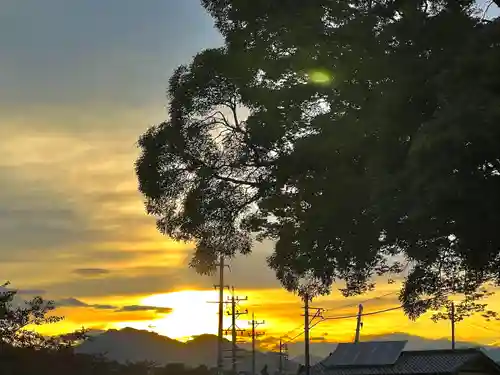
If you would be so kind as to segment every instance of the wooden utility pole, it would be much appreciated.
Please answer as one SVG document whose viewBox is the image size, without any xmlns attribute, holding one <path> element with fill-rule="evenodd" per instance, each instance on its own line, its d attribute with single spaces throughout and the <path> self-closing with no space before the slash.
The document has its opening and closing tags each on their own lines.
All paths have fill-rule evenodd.
<svg viewBox="0 0 500 375">
<path fill-rule="evenodd" d="M 256 321 L 255 319 L 255 315 L 256 314 L 252 313 L 252 320 L 248 323 L 251 324 L 252 329 L 251 333 L 252 343 L 252 371 L 251 375 L 255 375 L 256 373 L 256 350 L 255 346 L 256 342 L 256 338 L 264 334 L 263 332 L 257 332 L 256 329 L 258 325 L 265 324 L 265 321 Z"/>
<path fill-rule="evenodd" d="M 304 304 L 304 336 L 305 348 L 304 352 L 305 356 L 305 375 L 310 375 L 310 334 L 309 336 L 312 321 L 317 318 L 323 319 L 322 315 L 323 309 L 321 308 L 312 308 L 317 311 L 315 313 L 310 320 L 310 311 L 311 307 L 309 306 L 309 302 L 312 301 L 311 295 L 309 292 L 305 292 L 303 296 Z"/>
<path fill-rule="evenodd" d="M 360 330 L 362 326 L 362 319 L 363 305 L 361 304 L 359 304 L 358 309 L 357 322 L 356 326 L 356 330 L 354 342 L 357 343 L 360 341 Z"/>
<path fill-rule="evenodd" d="M 238 304 L 240 301 L 244 301 L 248 299 L 248 297 L 241 298 L 234 295 L 234 286 L 232 289 L 232 294 L 230 300 L 231 309 L 228 313 L 231 317 L 231 327 L 225 331 L 226 335 L 230 333 L 232 338 L 231 355 L 232 370 L 235 375 L 237 372 L 237 364 L 238 354 L 239 348 L 237 347 L 238 339 L 238 334 L 242 334 L 244 331 L 238 328 L 236 322 L 237 318 L 241 315 L 249 313 L 247 309 L 242 311 L 238 309 Z"/>
<path fill-rule="evenodd" d="M 455 350 L 455 306 L 453 300 L 451 303 L 450 319 L 451 321 L 451 338 L 452 350 Z"/>
<path fill-rule="evenodd" d="M 234 293 L 234 287 L 232 291 L 231 302 L 231 319 L 232 327 L 231 325 L 232 349 L 231 351 L 232 355 L 232 371 L 234 375 L 236 375 L 236 364 L 237 348 L 237 344 L 236 321 L 236 303 Z"/>
<path fill-rule="evenodd" d="M 305 375 L 310 375 L 310 352 L 309 325 L 310 324 L 309 317 L 309 298 L 310 298 L 308 293 L 304 293 L 304 329 L 305 351 Z"/>
<path fill-rule="evenodd" d="M 219 271 L 219 305 L 218 328 L 218 336 L 217 359 L 217 367 L 219 374 L 222 374 L 224 365 L 223 362 L 223 339 L 224 341 L 223 333 L 224 301 L 224 270 L 225 266 L 224 261 L 224 257 L 225 256 L 221 255 L 219 265 L 220 270 Z"/>
<path fill-rule="evenodd" d="M 279 375 L 283 375 L 285 371 L 286 366 L 285 365 L 288 359 L 287 346 L 287 344 L 281 339 L 280 338 L 279 349 Z"/>
<path fill-rule="evenodd" d="M 282 339 L 280 339 L 279 344 L 279 363 L 278 370 L 280 375 L 283 373 L 283 360 L 282 356 L 283 352 L 283 344 Z"/>
</svg>

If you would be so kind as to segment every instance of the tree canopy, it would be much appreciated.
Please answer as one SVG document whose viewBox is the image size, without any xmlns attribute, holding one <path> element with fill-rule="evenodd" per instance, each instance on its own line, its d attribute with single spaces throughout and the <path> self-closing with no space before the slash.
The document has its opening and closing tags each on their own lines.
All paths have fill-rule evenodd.
<svg viewBox="0 0 500 375">
<path fill-rule="evenodd" d="M 0 285 L 0 348 L 11 347 L 36 349 L 57 350 L 71 348 L 82 340 L 86 339 L 86 330 L 84 329 L 72 333 L 49 337 L 40 334 L 33 329 L 34 327 L 44 325 L 56 323 L 64 318 L 52 313 L 55 308 L 54 302 L 49 300 L 45 300 L 41 297 L 37 296 L 25 301 L 15 301 L 17 291 L 13 289 L 7 289 L 8 283 Z"/>
<path fill-rule="evenodd" d="M 212 272 L 218 255 L 249 254 L 253 237 L 275 239 L 275 248 L 268 262 L 285 288 L 297 292 L 302 278 L 312 276 L 321 293 L 328 293 L 335 281 L 345 281 L 344 295 L 360 294 L 374 287 L 373 276 L 406 270 L 400 297 L 410 317 L 415 318 L 428 309 L 443 306 L 451 294 L 465 295 L 459 310 L 465 314 L 485 307 L 473 302 L 487 295 L 485 285 L 500 283 L 500 233 L 496 229 L 500 220 L 500 42 L 500 20 L 484 20 L 473 0 L 338 0 L 282 1 L 278 4 L 265 0 L 201 0 L 225 39 L 225 46 L 200 52 L 190 64 L 179 67 L 168 82 L 169 119 L 149 129 L 138 141 L 142 152 L 135 166 L 148 213 L 156 217 L 159 230 L 172 238 L 197 243 L 192 265 L 202 272 Z"/>
</svg>

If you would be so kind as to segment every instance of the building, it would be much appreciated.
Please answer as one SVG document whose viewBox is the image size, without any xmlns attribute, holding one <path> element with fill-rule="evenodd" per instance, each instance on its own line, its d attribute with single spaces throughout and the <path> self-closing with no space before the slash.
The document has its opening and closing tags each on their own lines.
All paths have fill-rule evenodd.
<svg viewBox="0 0 500 375">
<path fill-rule="evenodd" d="M 344 344 L 339 344 L 336 350 L 322 361 L 310 368 L 310 375 L 447 375 L 500 375 L 500 368 L 481 348 L 439 350 L 403 351 L 406 341 L 388 341 L 386 342 L 364 342 Z"/>
</svg>

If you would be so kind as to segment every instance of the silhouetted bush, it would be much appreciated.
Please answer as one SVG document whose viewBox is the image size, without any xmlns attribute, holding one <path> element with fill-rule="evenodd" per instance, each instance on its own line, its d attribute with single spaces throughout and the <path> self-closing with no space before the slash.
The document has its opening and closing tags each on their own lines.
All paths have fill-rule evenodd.
<svg viewBox="0 0 500 375">
<path fill-rule="evenodd" d="M 168 364 L 164 366 L 158 366 L 153 363 L 147 362 L 142 362 L 122 364 L 108 360 L 101 356 L 96 356 L 84 354 L 75 354 L 71 348 L 51 349 L 39 349 L 15 347 L 5 344 L 0 344 L 0 373 L 3 375 L 38 375 L 42 374 L 59 375 L 153 375 L 212 375 L 213 371 L 204 366 L 192 368 L 182 364 Z"/>
</svg>

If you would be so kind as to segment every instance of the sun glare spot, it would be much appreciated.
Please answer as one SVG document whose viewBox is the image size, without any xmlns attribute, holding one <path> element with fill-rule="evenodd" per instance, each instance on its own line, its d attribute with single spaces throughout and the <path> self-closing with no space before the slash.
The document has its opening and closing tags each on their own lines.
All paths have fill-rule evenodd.
<svg viewBox="0 0 500 375">
<path fill-rule="evenodd" d="M 324 70 L 313 70 L 308 73 L 308 79 L 311 83 L 319 85 L 327 85 L 331 83 L 332 81 L 332 75 L 328 72 Z"/>
<path fill-rule="evenodd" d="M 141 300 L 141 305 L 164 307 L 168 307 L 174 309 L 171 313 L 150 323 L 152 330 L 168 337 L 185 341 L 194 336 L 206 333 L 213 334 L 217 334 L 217 317 L 218 307 L 216 303 L 209 303 L 218 300 L 218 295 L 216 291 L 197 291 L 190 290 L 171 293 L 152 295 Z"/>
</svg>

